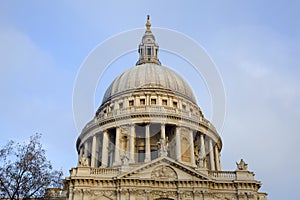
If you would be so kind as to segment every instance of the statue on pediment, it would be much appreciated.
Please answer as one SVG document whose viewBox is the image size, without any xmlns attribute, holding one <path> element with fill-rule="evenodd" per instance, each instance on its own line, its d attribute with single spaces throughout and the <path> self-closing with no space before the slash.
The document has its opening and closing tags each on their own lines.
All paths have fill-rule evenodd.
<svg viewBox="0 0 300 200">
<path fill-rule="evenodd" d="M 247 170 L 248 166 L 249 165 L 245 163 L 243 159 L 241 159 L 241 160 L 238 164 L 236 161 L 237 169 L 238 170 Z"/>
<path fill-rule="evenodd" d="M 121 156 L 121 161 L 123 166 L 128 166 L 129 164 L 129 157 L 127 152 L 125 151 L 124 151 Z"/>
<path fill-rule="evenodd" d="M 84 155 L 82 155 L 79 160 L 78 165 L 79 166 L 83 167 L 87 167 L 89 165 L 88 160 Z"/>
<path fill-rule="evenodd" d="M 157 144 L 158 144 L 158 151 L 159 157 L 166 156 L 168 155 L 168 136 L 166 139 L 162 138 L 161 138 Z"/>
</svg>

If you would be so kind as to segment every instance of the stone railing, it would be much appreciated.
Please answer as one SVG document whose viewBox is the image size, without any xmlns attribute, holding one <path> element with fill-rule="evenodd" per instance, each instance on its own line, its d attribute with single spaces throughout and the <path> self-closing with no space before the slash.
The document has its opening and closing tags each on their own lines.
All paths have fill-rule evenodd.
<svg viewBox="0 0 300 200">
<path fill-rule="evenodd" d="M 127 107 L 110 111 L 106 113 L 99 113 L 94 119 L 87 123 L 82 132 L 80 137 L 83 139 L 83 136 L 91 130 L 95 128 L 105 124 L 115 122 L 116 120 L 127 121 L 132 118 L 136 117 L 141 116 L 141 119 L 150 117 L 149 118 L 153 117 L 157 119 L 160 118 L 169 118 L 173 119 L 175 117 L 179 118 L 180 120 L 185 121 L 190 125 L 191 122 L 194 126 L 198 126 L 200 124 L 205 127 L 207 127 L 212 130 L 217 138 L 218 136 L 217 132 L 215 128 L 208 120 L 201 116 L 200 111 L 194 112 L 189 111 L 168 106 L 152 105 L 143 105 L 141 106 L 135 106 Z M 77 146 L 81 145 L 78 142 Z"/>
<path fill-rule="evenodd" d="M 118 175 L 121 172 L 119 168 L 95 168 L 83 166 L 79 166 L 75 168 L 72 168 L 70 171 L 70 176 L 78 176 L 87 177 L 92 175 L 93 176 L 109 177 L 113 177 Z"/>
<path fill-rule="evenodd" d="M 108 120 L 114 118 L 119 117 L 123 117 L 142 114 L 143 115 L 159 115 L 163 117 L 172 115 L 177 117 L 182 118 L 188 119 L 197 123 L 201 122 L 203 118 L 202 117 L 201 118 L 199 113 L 192 112 L 172 107 L 167 106 L 151 105 L 145 105 L 141 106 L 136 106 L 128 107 L 111 111 L 112 112 L 104 113 L 99 113 L 98 118 L 99 122 Z M 88 123 L 86 127 L 87 128 L 92 124 Z"/>
<path fill-rule="evenodd" d="M 237 176 L 236 177 L 236 172 L 234 171 L 209 171 L 208 174 L 212 177 L 218 179 L 226 179 L 235 180 Z"/>
<path fill-rule="evenodd" d="M 106 175 L 111 176 L 118 175 L 120 172 L 120 170 L 116 168 L 90 168 L 90 174 L 93 175 Z"/>
</svg>

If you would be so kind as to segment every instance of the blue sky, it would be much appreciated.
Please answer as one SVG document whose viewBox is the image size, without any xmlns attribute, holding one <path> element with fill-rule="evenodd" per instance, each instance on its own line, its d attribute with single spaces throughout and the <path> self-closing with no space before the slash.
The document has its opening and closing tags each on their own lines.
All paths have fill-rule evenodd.
<svg viewBox="0 0 300 200">
<path fill-rule="evenodd" d="M 147 14 L 151 15 L 152 26 L 172 29 L 188 35 L 204 47 L 218 68 L 224 84 L 226 95 L 226 117 L 223 130 L 220 134 L 223 140 L 222 162 L 224 170 L 235 170 L 235 162 L 242 158 L 249 163 L 249 168 L 256 173 L 256 179 L 263 181 L 262 191 L 269 192 L 269 199 L 283 199 L 288 195 L 289 199 L 299 199 L 298 184 L 299 175 L 295 170 L 300 168 L 299 144 L 300 116 L 300 83 L 299 79 L 300 69 L 300 28 L 299 15 L 300 2 L 295 0 L 285 1 L 183 1 L 76 1 L 61 0 L 45 1 L 31 0 L 25 1 L 4 0 L 0 2 L 0 90 L 1 98 L 0 109 L 1 145 L 10 139 L 23 141 L 36 132 L 43 133 L 42 141 L 47 151 L 47 155 L 57 169 L 62 167 L 67 176 L 68 169 L 76 165 L 77 159 L 75 144 L 78 132 L 73 121 L 72 102 L 73 87 L 79 69 L 84 60 L 96 46 L 108 38 L 121 32 L 137 28 L 143 28 Z M 211 117 L 210 97 L 202 80 L 185 70 L 186 63 L 178 58 L 163 52 L 160 58 L 164 65 L 172 66 L 188 80 L 197 97 L 198 103 L 207 118 Z M 106 74 L 104 81 L 100 82 L 95 95 L 95 109 L 99 106 L 103 93 L 110 81 L 123 70 L 135 64 L 138 54 L 132 53 L 120 58 L 112 64 Z M 136 41 L 127 41 L 139 44 L 140 38 Z M 199 80 L 199 85 L 195 84 Z"/>
</svg>

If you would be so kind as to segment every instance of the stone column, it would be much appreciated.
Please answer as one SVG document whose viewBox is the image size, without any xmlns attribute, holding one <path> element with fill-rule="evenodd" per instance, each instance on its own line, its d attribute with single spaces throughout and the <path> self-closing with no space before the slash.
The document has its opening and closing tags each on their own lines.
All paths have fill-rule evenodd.
<svg viewBox="0 0 300 200">
<path fill-rule="evenodd" d="M 214 148 L 215 152 L 215 156 L 216 170 L 220 171 L 221 170 L 220 163 L 220 157 L 218 149 L 218 147 L 216 144 Z"/>
<path fill-rule="evenodd" d="M 85 141 L 84 144 L 84 157 L 87 158 L 88 158 L 88 152 L 89 154 L 88 145 L 88 141 Z"/>
<path fill-rule="evenodd" d="M 193 134 L 193 130 L 189 130 L 190 134 L 190 150 L 191 156 L 190 154 L 191 159 L 191 163 L 194 167 L 195 166 L 195 162 L 194 147 L 194 143 Z"/>
<path fill-rule="evenodd" d="M 176 149 L 176 159 L 177 161 L 181 161 L 181 149 L 180 134 L 180 127 L 177 126 L 176 129 L 175 137 Z"/>
<path fill-rule="evenodd" d="M 138 96 L 135 96 L 134 99 L 135 102 L 134 103 L 135 106 L 139 106 L 140 104 L 138 100 L 139 100 Z"/>
<path fill-rule="evenodd" d="M 115 143 L 114 156 L 114 161 L 113 165 L 116 166 L 114 165 L 119 165 L 120 163 L 120 128 L 118 127 L 117 126 L 116 131 Z"/>
<path fill-rule="evenodd" d="M 206 164 L 205 159 L 206 156 L 205 147 L 204 134 L 200 133 L 200 142 L 199 157 L 200 157 L 199 162 L 202 162 L 200 163 L 199 163 L 199 167 L 204 168 L 205 168 Z"/>
<path fill-rule="evenodd" d="M 135 199 L 136 190 L 134 189 L 129 189 L 129 200 L 135 200 L 136 198 Z"/>
<path fill-rule="evenodd" d="M 82 145 L 81 145 L 79 150 L 78 159 L 78 164 L 80 160 L 82 158 L 84 153 L 83 150 L 84 150 Z"/>
<path fill-rule="evenodd" d="M 150 105 L 150 96 L 148 95 L 146 95 L 146 99 L 145 103 L 147 106 Z"/>
<path fill-rule="evenodd" d="M 129 147 L 129 161 L 130 163 L 134 163 L 135 162 L 134 160 L 135 140 L 135 124 L 131 124 L 130 129 Z"/>
<path fill-rule="evenodd" d="M 97 143 L 97 137 L 98 136 L 94 135 L 92 141 L 92 147 L 91 162 L 91 167 L 95 167 L 93 168 L 97 167 L 96 164 L 97 166 L 97 161 L 98 155 L 95 155 L 98 153 L 96 152 L 98 148 Z"/>
<path fill-rule="evenodd" d="M 68 192 L 69 194 L 69 198 L 68 196 L 67 200 L 73 200 L 74 198 L 74 190 L 73 192 L 74 189 L 71 190 L 70 188 Z"/>
<path fill-rule="evenodd" d="M 210 166 L 210 170 L 214 170 L 213 171 L 215 170 L 214 155 L 214 151 L 212 143 L 212 139 L 209 139 L 209 152 Z"/>
<path fill-rule="evenodd" d="M 101 163 L 102 161 L 101 167 L 107 167 L 108 165 L 108 132 L 106 129 L 103 133 L 102 149 L 102 159 Z"/>
<path fill-rule="evenodd" d="M 82 157 L 84 152 L 83 151 L 83 147 L 81 145 L 79 152 L 79 157 Z"/>
<path fill-rule="evenodd" d="M 161 124 L 161 139 L 165 139 L 166 135 L 165 137 L 165 124 Z"/>
<path fill-rule="evenodd" d="M 92 147 L 91 141 L 89 138 L 86 143 L 87 143 L 87 149 L 86 153 L 87 151 L 86 157 L 88 161 L 88 166 L 91 166 L 91 152 L 92 150 L 91 145 Z"/>
<path fill-rule="evenodd" d="M 83 200 L 83 193 L 82 189 L 73 189 L 73 199 L 71 200 Z"/>
<path fill-rule="evenodd" d="M 145 160 L 143 161 L 147 162 L 151 161 L 151 157 L 150 142 L 150 124 L 148 124 L 146 125 L 145 136 Z"/>
</svg>

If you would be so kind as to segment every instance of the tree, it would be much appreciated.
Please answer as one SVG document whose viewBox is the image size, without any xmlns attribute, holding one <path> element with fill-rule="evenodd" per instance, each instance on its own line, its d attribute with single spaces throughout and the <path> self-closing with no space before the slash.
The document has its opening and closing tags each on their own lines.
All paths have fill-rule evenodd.
<svg viewBox="0 0 300 200">
<path fill-rule="evenodd" d="M 46 159 L 45 151 L 42 147 L 40 140 L 42 134 L 36 134 L 31 136 L 29 142 L 21 144 L 13 141 L 8 142 L 5 146 L 0 149 L 0 198 L 7 198 L 11 200 L 35 198 L 43 197 L 46 189 L 50 187 L 61 188 L 63 185 L 63 180 L 62 178 L 63 174 L 61 170 L 53 170 L 51 162 Z"/>
</svg>

